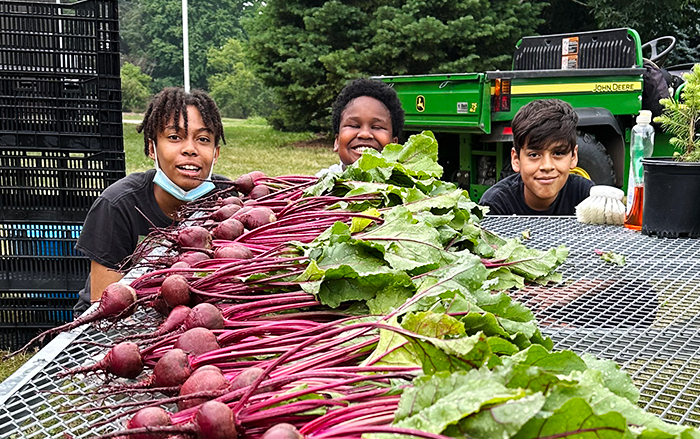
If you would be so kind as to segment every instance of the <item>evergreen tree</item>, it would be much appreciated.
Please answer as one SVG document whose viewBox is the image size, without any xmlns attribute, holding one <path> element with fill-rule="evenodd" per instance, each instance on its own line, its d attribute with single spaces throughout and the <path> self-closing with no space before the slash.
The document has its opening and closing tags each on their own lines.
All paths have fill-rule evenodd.
<svg viewBox="0 0 700 439">
<path fill-rule="evenodd" d="M 543 5 L 519 0 L 352 0 L 348 1 L 288 0 L 269 0 L 252 19 L 244 21 L 244 28 L 249 36 L 250 52 L 258 74 L 265 84 L 273 88 L 280 107 L 270 119 L 275 127 L 290 130 L 329 130 L 330 105 L 346 81 L 359 76 L 420 74 L 456 72 L 474 72 L 509 68 L 515 44 L 522 36 L 532 34 L 540 22 L 539 15 Z"/>
</svg>

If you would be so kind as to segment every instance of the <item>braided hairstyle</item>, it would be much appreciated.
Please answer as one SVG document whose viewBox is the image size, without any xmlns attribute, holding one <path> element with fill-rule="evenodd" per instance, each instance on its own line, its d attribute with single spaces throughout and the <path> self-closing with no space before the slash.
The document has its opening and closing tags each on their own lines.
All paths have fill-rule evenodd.
<svg viewBox="0 0 700 439">
<path fill-rule="evenodd" d="M 223 126 L 218 108 L 213 100 L 203 90 L 192 90 L 189 94 L 180 87 L 167 87 L 155 95 L 149 104 L 144 116 L 142 123 L 138 125 L 137 132 L 144 134 L 144 155 L 149 156 L 149 144 L 151 139 L 156 140 L 159 133 L 163 131 L 170 120 L 179 121 L 181 115 L 184 121 L 184 131 L 188 131 L 187 106 L 194 106 L 199 112 L 205 125 L 213 131 L 215 146 L 218 146 L 220 141 L 225 142 Z"/>
</svg>

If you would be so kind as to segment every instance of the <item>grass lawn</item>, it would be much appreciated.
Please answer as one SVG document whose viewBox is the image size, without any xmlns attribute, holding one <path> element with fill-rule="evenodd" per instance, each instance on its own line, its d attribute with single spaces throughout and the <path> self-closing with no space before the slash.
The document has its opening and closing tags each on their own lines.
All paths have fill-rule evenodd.
<svg viewBox="0 0 700 439">
<path fill-rule="evenodd" d="M 294 174 L 313 175 L 319 170 L 338 162 L 338 157 L 332 150 L 332 143 L 311 133 L 285 133 L 274 130 L 262 119 L 241 120 L 237 119 L 224 119 L 224 125 L 226 144 L 222 145 L 220 157 L 213 172 L 227 176 L 233 179 L 244 173 L 256 170 L 262 171 L 269 176 L 278 176 Z M 142 171 L 153 168 L 153 161 L 144 155 L 143 135 L 136 132 L 137 123 L 127 121 L 142 121 L 142 115 L 124 113 L 124 143 L 127 173 Z M 0 382 L 5 379 L 30 358 L 32 354 L 23 354 L 8 360 L 0 360 Z M 0 351 L 0 359 L 7 353 Z"/>
</svg>

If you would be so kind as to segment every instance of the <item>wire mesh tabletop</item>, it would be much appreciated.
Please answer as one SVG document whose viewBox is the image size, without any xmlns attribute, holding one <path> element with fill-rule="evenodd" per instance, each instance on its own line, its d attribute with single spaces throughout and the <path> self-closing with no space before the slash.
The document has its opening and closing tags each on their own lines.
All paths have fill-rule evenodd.
<svg viewBox="0 0 700 439">
<path fill-rule="evenodd" d="M 619 226 L 597 226 L 580 224 L 572 217 L 487 217 L 483 223 L 485 228 L 507 238 L 529 238 L 524 243 L 529 247 L 545 250 L 563 244 L 569 248 L 569 256 L 561 266 L 562 281 L 555 285 L 531 285 L 510 294 L 533 311 L 539 322 L 541 330 L 554 341 L 555 349 L 594 354 L 598 358 L 612 359 L 630 374 L 641 393 L 640 406 L 667 421 L 700 428 L 700 408 L 697 401 L 700 392 L 700 286 L 700 239 L 664 239 L 646 236 Z M 61 371 L 94 362 L 105 351 L 100 345 L 112 343 L 119 336 L 155 323 L 155 313 L 139 311 L 126 324 L 131 326 L 116 328 L 103 332 L 90 328 L 60 335 L 26 364 L 9 380 L 0 385 L 0 438 L 63 438 L 67 437 L 82 438 L 121 428 L 123 421 L 109 419 L 126 409 L 110 410 L 103 407 L 138 398 L 124 395 L 108 396 L 98 402 L 102 408 L 91 410 L 96 405 L 95 396 L 86 393 L 104 386 L 101 378 L 59 378 Z M 625 257 L 627 263 L 619 265 L 604 261 L 596 251 L 614 252 Z M 87 408 L 85 412 L 66 412 L 70 409 Z M 95 428 L 101 421 L 107 424 Z"/>
<path fill-rule="evenodd" d="M 613 360 L 629 373 L 640 390 L 640 405 L 666 421 L 700 427 L 700 408 L 697 403 L 700 392 L 700 273 L 700 240 L 683 238 L 669 239 L 647 236 L 620 226 L 587 225 L 579 223 L 572 217 L 514 217 L 498 216 L 485 219 L 484 228 L 509 238 L 529 236 L 526 246 L 543 250 L 562 244 L 569 248 L 569 256 L 561 266 L 562 282 L 553 286 L 530 286 L 510 294 L 533 311 L 543 332 L 552 338 L 556 349 L 585 353 Z M 596 250 L 625 256 L 624 266 L 603 260 Z"/>
</svg>

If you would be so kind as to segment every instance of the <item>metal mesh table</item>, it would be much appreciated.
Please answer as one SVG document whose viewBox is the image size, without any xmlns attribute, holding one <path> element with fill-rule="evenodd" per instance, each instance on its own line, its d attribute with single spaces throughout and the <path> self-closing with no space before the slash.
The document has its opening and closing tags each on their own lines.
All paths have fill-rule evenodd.
<svg viewBox="0 0 700 439">
<path fill-rule="evenodd" d="M 618 226 L 594 226 L 577 223 L 573 217 L 489 217 L 484 222 L 485 227 L 505 237 L 522 237 L 522 232 L 529 229 L 531 237 L 525 245 L 544 250 L 562 244 L 570 248 L 570 255 L 560 269 L 564 280 L 556 286 L 531 286 L 511 294 L 530 308 L 536 316 L 544 333 L 553 339 L 556 349 L 566 349 L 614 360 L 631 375 L 641 393 L 640 406 L 667 421 L 700 427 L 700 408 L 697 401 L 700 394 L 700 275 L 700 239 L 663 239 L 645 236 Z M 62 370 L 95 361 L 94 357 L 104 349 L 79 342 L 110 343 L 117 335 L 116 329 L 105 333 L 89 329 L 60 335 L 8 380 L 0 385 L 0 438 L 64 438 L 64 433 L 80 438 L 115 429 L 119 421 L 91 431 L 89 427 L 115 413 L 103 409 L 79 413 L 62 413 L 69 407 L 95 407 L 94 397 L 57 395 L 49 392 L 70 392 L 93 389 L 101 385 L 100 379 L 60 379 L 56 376 Z M 626 256 L 626 265 L 620 266 L 603 261 L 594 250 L 612 251 Z M 132 324 L 147 324 L 152 315 L 138 313 L 133 318 Z M 118 396 L 105 399 L 104 404 L 109 405 L 128 397 Z"/>
<path fill-rule="evenodd" d="M 552 338 L 556 349 L 592 354 L 599 358 L 612 359 L 630 374 L 641 393 L 640 406 L 667 421 L 700 427 L 700 337 L 700 239 L 665 239 L 647 236 L 618 226 L 597 226 L 580 224 L 572 217 L 503 217 L 488 217 L 484 222 L 485 227 L 504 237 L 522 237 L 523 231 L 529 230 L 531 238 L 525 242 L 530 247 L 544 250 L 564 243 L 571 253 L 560 269 L 564 280 L 556 286 L 532 286 L 511 294 L 533 311 L 543 332 Z M 626 264 L 621 266 L 604 261 L 594 250 L 611 251 L 625 256 Z"/>
</svg>

